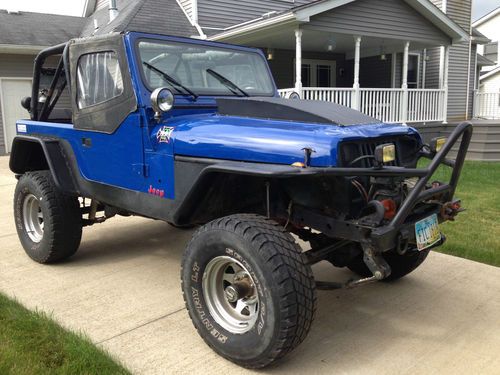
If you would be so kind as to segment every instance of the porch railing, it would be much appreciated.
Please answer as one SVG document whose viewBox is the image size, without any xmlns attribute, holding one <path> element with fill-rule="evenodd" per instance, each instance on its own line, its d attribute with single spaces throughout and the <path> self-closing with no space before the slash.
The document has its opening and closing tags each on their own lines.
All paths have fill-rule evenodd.
<svg viewBox="0 0 500 375">
<path fill-rule="evenodd" d="M 355 96 L 357 91 L 352 88 L 313 88 L 307 87 L 302 89 L 302 98 L 308 100 L 322 100 L 336 103 L 357 109 L 366 114 L 387 123 L 444 121 L 444 104 L 445 90 L 439 89 L 408 89 L 405 96 L 405 90 L 397 88 L 363 88 L 359 89 L 359 106 L 356 108 L 356 103 Z M 295 89 L 279 90 L 281 96 L 284 97 Z"/>
<path fill-rule="evenodd" d="M 475 118 L 494 119 L 500 119 L 500 92 L 481 92 L 475 91 L 474 96 L 474 105 L 473 103 L 474 116 Z"/>
</svg>

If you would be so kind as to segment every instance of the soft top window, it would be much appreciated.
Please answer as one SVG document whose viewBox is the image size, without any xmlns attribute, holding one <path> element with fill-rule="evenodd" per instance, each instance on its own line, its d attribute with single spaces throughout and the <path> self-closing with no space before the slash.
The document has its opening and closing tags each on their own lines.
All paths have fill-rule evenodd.
<svg viewBox="0 0 500 375">
<path fill-rule="evenodd" d="M 172 87 L 172 85 L 162 72 L 199 95 L 215 95 L 219 96 L 236 95 L 234 89 L 232 90 L 222 83 L 220 76 L 227 79 L 251 96 L 274 96 L 274 86 L 265 59 L 259 54 L 254 52 L 206 45 L 152 40 L 141 40 L 138 44 L 139 57 L 146 85 L 151 90 L 162 86 Z"/>
<path fill-rule="evenodd" d="M 77 69 L 77 98 L 78 108 L 82 109 L 88 107 L 107 101 L 122 94 L 123 90 L 123 82 L 120 70 L 118 59 L 115 52 L 111 51 L 92 53 L 83 55 L 79 58 Z"/>
</svg>

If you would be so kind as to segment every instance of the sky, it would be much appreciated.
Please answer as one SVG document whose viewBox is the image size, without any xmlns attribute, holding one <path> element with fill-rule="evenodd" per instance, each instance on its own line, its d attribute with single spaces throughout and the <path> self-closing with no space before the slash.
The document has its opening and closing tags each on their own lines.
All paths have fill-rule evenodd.
<svg viewBox="0 0 500 375">
<path fill-rule="evenodd" d="M 500 0 L 472 0 L 472 20 L 474 21 L 493 10 L 500 6 Z"/>
<path fill-rule="evenodd" d="M 16 10 L 60 14 L 64 14 L 77 16 L 81 16 L 83 12 L 83 7 L 86 0 L 0 0 L 0 9 Z M 479 18 L 500 6 L 500 0 L 472 0 L 472 19 L 475 20 Z"/>
<path fill-rule="evenodd" d="M 0 0 L 0 9 L 14 10 L 35 12 L 56 14 L 60 14 L 78 16 L 82 16 L 85 0 Z"/>
</svg>

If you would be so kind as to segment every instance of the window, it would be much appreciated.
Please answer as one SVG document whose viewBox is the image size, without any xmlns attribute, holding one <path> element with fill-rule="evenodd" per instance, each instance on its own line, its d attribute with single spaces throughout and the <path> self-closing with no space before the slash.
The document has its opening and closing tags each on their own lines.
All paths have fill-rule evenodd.
<svg viewBox="0 0 500 375">
<path fill-rule="evenodd" d="M 237 95 L 212 73 L 217 73 L 227 79 L 252 96 L 274 96 L 274 86 L 264 58 L 256 52 L 199 44 L 164 41 L 143 40 L 138 43 L 138 50 L 144 78 L 146 85 L 151 90 L 162 86 L 170 87 L 174 92 L 178 93 L 182 92 L 166 78 L 172 78 L 197 94 L 202 95 L 233 96 Z"/>
<path fill-rule="evenodd" d="M 336 61 L 332 60 L 318 60 L 302 59 L 302 74 L 301 78 L 303 87 L 335 87 L 336 83 Z"/>
<path fill-rule="evenodd" d="M 77 69 L 77 96 L 78 108 L 82 109 L 99 104 L 118 96 L 123 92 L 123 82 L 117 57 L 115 52 L 110 51 L 82 55 L 79 59 Z"/>
</svg>

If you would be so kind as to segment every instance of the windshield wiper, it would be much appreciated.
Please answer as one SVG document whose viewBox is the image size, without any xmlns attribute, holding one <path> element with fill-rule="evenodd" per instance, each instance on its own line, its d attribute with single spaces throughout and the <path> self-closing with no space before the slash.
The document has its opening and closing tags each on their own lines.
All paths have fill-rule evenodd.
<svg viewBox="0 0 500 375">
<path fill-rule="evenodd" d="M 242 95 L 238 95 L 237 91 L 238 91 L 244 96 L 249 97 L 250 95 L 231 81 L 225 77 L 215 71 L 211 69 L 206 69 L 206 72 L 210 74 L 214 77 L 221 83 L 227 87 L 232 92 L 236 95 L 240 96 Z"/>
<path fill-rule="evenodd" d="M 195 100 L 198 98 L 198 95 L 188 88 L 180 83 L 172 77 L 165 72 L 148 63 L 143 61 L 143 64 L 148 68 L 164 77 L 165 80 L 169 83 L 175 86 L 178 86 L 175 88 L 179 91 L 177 87 L 179 87 L 183 89 L 185 93 L 187 93 L 192 96 Z"/>
</svg>

